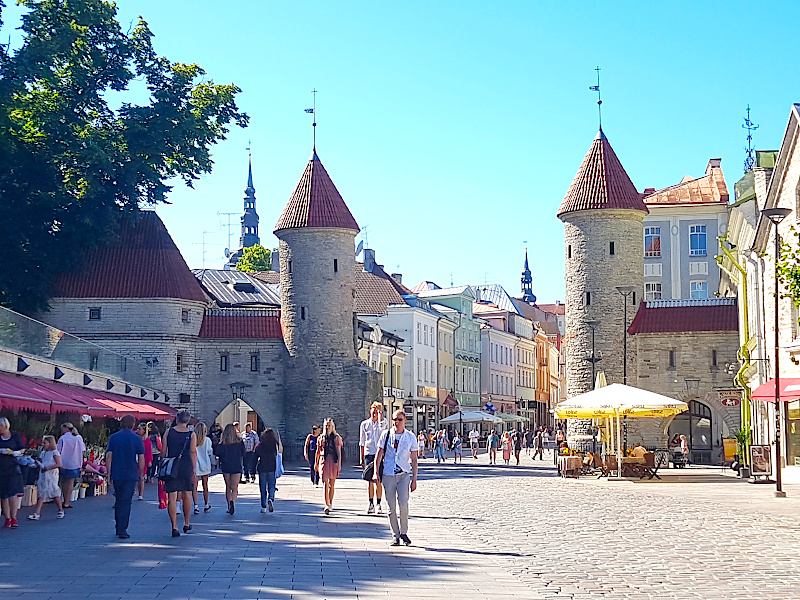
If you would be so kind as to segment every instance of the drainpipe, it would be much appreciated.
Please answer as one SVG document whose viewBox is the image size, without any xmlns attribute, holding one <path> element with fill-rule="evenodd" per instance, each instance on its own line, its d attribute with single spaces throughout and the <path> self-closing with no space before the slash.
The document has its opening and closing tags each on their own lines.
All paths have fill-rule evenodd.
<svg viewBox="0 0 800 600">
<path fill-rule="evenodd" d="M 394 343 L 389 345 L 392 345 L 393 352 L 389 357 L 389 387 L 391 399 L 391 409 L 389 415 L 390 417 L 393 411 L 395 398 L 393 393 L 394 387 L 394 382 L 393 359 L 397 352 L 397 340 L 394 340 Z"/>
<path fill-rule="evenodd" d="M 742 390 L 742 403 L 740 409 L 740 417 L 743 428 L 751 428 L 751 403 L 750 390 L 744 379 L 744 373 L 751 365 L 749 345 L 750 340 L 748 306 L 748 281 L 746 268 L 741 267 L 737 257 L 724 245 L 727 240 L 727 235 L 718 236 L 719 246 L 724 256 L 719 255 L 715 257 L 720 267 L 734 282 L 739 284 L 741 308 L 742 306 L 743 334 L 744 342 L 737 352 L 737 356 L 742 363 L 740 368 L 734 377 L 734 384 Z M 752 437 L 751 429 L 751 439 L 747 440 L 744 448 L 745 456 L 739 458 L 743 463 L 749 465 L 750 446 Z M 732 271 L 724 265 L 724 257 L 728 257 L 738 273 Z"/>
<path fill-rule="evenodd" d="M 440 421 L 440 409 L 438 395 L 438 387 L 440 375 L 439 370 L 440 365 L 439 354 L 439 323 L 443 317 L 439 316 L 436 321 L 436 355 L 437 359 L 436 363 L 437 367 L 437 384 L 436 389 L 435 422 L 435 427 L 436 431 L 439 431 Z"/>
</svg>

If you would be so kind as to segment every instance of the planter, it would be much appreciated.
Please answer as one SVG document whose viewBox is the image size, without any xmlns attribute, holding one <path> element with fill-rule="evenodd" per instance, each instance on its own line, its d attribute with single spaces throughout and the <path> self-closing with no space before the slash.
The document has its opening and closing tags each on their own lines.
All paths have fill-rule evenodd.
<svg viewBox="0 0 800 600">
<path fill-rule="evenodd" d="M 85 498 L 86 496 L 87 487 L 86 487 L 82 485 L 78 488 L 79 494 L 79 498 Z"/>
<path fill-rule="evenodd" d="M 80 489 L 76 488 L 74 489 L 73 489 L 71 497 L 71 502 L 75 502 L 78 500 L 79 496 L 79 490 Z"/>
<path fill-rule="evenodd" d="M 743 479 L 749 479 L 750 477 L 750 468 L 745 466 L 742 466 L 739 471 L 739 477 Z"/>
</svg>

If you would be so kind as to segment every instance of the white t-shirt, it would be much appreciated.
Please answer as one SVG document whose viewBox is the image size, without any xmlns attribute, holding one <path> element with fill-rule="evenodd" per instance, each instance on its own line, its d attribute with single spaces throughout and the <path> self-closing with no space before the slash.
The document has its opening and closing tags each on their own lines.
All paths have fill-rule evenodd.
<svg viewBox="0 0 800 600">
<path fill-rule="evenodd" d="M 80 435 L 74 435 L 70 432 L 67 432 L 58 439 L 57 448 L 61 455 L 62 461 L 62 468 L 72 470 L 81 468 L 83 464 L 83 454 L 86 449 L 83 439 Z"/>
<path fill-rule="evenodd" d="M 477 430 L 470 431 L 469 438 L 471 444 L 477 444 L 478 440 L 479 440 L 480 434 Z"/>
<path fill-rule="evenodd" d="M 198 476 L 207 475 L 211 474 L 211 459 L 213 452 L 211 438 L 206 437 L 202 446 L 197 447 L 197 459 L 196 472 Z"/>
<path fill-rule="evenodd" d="M 384 463 L 383 474 L 393 475 L 400 471 L 410 473 L 412 469 L 411 462 L 411 452 L 417 452 L 417 438 L 412 432 L 405 430 L 398 435 L 393 427 L 391 430 L 382 432 L 378 445 L 381 449 L 386 448 Z"/>
<path fill-rule="evenodd" d="M 381 418 L 377 421 L 373 421 L 371 417 L 361 422 L 360 426 L 359 445 L 364 447 L 364 455 L 375 455 L 377 452 L 378 442 L 383 431 L 387 430 L 388 426 L 388 420 Z"/>
</svg>

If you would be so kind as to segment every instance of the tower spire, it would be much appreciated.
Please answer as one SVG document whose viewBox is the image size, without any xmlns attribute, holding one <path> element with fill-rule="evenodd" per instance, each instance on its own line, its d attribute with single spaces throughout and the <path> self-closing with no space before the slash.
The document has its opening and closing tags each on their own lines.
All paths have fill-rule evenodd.
<svg viewBox="0 0 800 600">
<path fill-rule="evenodd" d="M 746 111 L 747 115 L 742 126 L 742 127 L 748 131 L 747 140 L 747 147 L 745 148 L 746 156 L 744 163 L 744 172 L 746 173 L 753 169 L 754 161 L 754 151 L 752 145 L 752 131 L 758 129 L 760 125 L 754 125 L 750 119 L 750 107 L 748 103 Z"/>
<path fill-rule="evenodd" d="M 600 92 L 600 68 L 598 65 L 595 69 L 597 73 L 597 85 L 591 86 L 588 88 L 592 91 L 596 91 L 598 98 L 597 102 L 598 106 L 598 113 L 599 131 L 602 132 L 602 121 L 601 108 L 602 102 Z"/>
<path fill-rule="evenodd" d="M 524 268 L 522 273 L 521 282 L 522 299 L 526 302 L 532 303 L 536 303 L 536 297 L 532 291 L 532 274 L 529 267 L 528 256 L 528 249 L 526 244 L 525 249 L 525 255 Z"/>
<path fill-rule="evenodd" d="M 303 111 L 313 115 L 312 119 L 313 137 L 313 150 L 316 155 L 316 125 L 317 127 L 316 118 L 316 96 L 317 90 L 312 88 L 313 99 L 312 108 L 307 108 Z"/>
</svg>

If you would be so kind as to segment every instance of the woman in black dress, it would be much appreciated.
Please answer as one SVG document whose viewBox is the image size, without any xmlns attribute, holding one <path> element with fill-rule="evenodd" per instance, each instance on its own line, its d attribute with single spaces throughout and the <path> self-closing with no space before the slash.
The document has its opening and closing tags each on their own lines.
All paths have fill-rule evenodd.
<svg viewBox="0 0 800 600">
<path fill-rule="evenodd" d="M 238 497 L 238 487 L 243 468 L 243 461 L 245 453 L 245 445 L 237 433 L 234 424 L 227 424 L 224 429 L 220 442 L 215 452 L 220 461 L 220 467 L 226 486 L 226 497 L 228 504 L 228 513 L 232 515 L 235 513 L 235 502 Z"/>
<path fill-rule="evenodd" d="M 186 533 L 191 530 L 190 518 L 192 511 L 192 490 L 196 488 L 196 480 L 195 467 L 197 459 L 196 436 L 188 427 L 191 416 L 188 411 L 179 411 L 176 416 L 175 425 L 166 431 L 163 438 L 163 451 L 167 458 L 180 457 L 175 463 L 172 477 L 166 479 L 164 488 L 168 498 L 168 512 L 172 527 L 172 537 L 180 537 L 180 532 L 177 525 L 177 503 L 179 496 L 182 501 L 184 522 L 183 532 Z"/>
<path fill-rule="evenodd" d="M 18 505 L 16 496 L 23 493 L 24 488 L 20 466 L 17 461 L 17 457 L 24 448 L 19 432 L 11 432 L 8 418 L 1 417 L 0 422 L 0 502 L 2 506 L 2 514 L 5 519 L 4 528 L 18 528 L 17 515 Z"/>
</svg>

